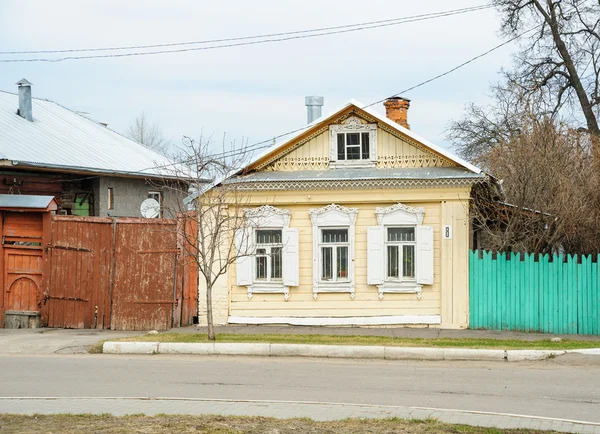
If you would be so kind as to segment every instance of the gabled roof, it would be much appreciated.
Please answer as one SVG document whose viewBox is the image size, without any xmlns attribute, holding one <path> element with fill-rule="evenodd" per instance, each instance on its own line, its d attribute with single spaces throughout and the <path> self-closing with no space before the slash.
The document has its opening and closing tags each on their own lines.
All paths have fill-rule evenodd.
<svg viewBox="0 0 600 434">
<path fill-rule="evenodd" d="M 332 121 L 342 112 L 352 107 L 356 108 L 399 132 L 404 135 L 422 144 L 436 153 L 452 161 L 474 173 L 478 174 L 482 172 L 479 168 L 464 160 L 451 152 L 440 147 L 427 140 L 410 130 L 389 119 L 357 100 L 352 99 L 345 104 L 332 112 L 317 119 L 292 135 L 276 142 L 269 149 L 253 158 L 251 162 L 241 170 L 247 170 L 251 169 L 261 161 L 285 149 L 287 145 L 306 134 L 310 134 L 313 130 L 317 130 L 321 124 Z"/>
<path fill-rule="evenodd" d="M 47 170 L 113 174 L 122 176 L 160 178 L 170 178 L 169 171 L 163 168 L 171 168 L 171 164 L 167 158 L 78 113 L 49 100 L 32 98 L 33 122 L 28 121 L 17 114 L 18 104 L 18 95 L 0 90 L 0 162 L 16 167 L 35 167 Z"/>
</svg>

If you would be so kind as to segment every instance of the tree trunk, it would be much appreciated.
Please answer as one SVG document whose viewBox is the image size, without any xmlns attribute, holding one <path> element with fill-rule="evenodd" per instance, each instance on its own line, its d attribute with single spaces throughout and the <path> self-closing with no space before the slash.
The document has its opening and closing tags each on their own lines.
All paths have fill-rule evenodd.
<svg viewBox="0 0 600 434">
<path fill-rule="evenodd" d="M 569 75 L 569 80 L 575 91 L 583 113 L 586 120 L 587 127 L 592 136 L 600 136 L 600 128 L 597 120 L 594 114 L 592 106 L 581 81 L 579 75 L 569 51 L 561 37 L 554 7 L 552 0 L 546 0 L 549 10 L 547 14 L 540 3 L 536 0 L 535 5 L 540 12 L 551 29 L 552 36 L 557 49 L 564 62 Z M 596 156 L 598 156 L 598 150 L 595 149 Z"/>
<path fill-rule="evenodd" d="M 208 339 L 213 341 L 216 339 L 214 329 L 213 317 L 212 306 L 212 284 L 209 282 L 207 282 L 207 291 L 206 295 L 207 307 L 207 323 Z"/>
</svg>

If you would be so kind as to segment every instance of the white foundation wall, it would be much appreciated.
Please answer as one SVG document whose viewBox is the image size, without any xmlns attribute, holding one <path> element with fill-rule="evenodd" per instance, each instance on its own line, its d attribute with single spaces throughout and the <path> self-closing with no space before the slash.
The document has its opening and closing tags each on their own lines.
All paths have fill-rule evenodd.
<svg viewBox="0 0 600 434">
<path fill-rule="evenodd" d="M 212 291 L 213 325 L 223 325 L 227 324 L 229 304 L 228 277 L 228 273 L 220 276 L 213 287 Z M 202 326 L 207 326 L 207 302 L 206 298 L 207 294 L 206 284 L 202 275 L 200 276 L 198 305 L 199 325 Z"/>
</svg>

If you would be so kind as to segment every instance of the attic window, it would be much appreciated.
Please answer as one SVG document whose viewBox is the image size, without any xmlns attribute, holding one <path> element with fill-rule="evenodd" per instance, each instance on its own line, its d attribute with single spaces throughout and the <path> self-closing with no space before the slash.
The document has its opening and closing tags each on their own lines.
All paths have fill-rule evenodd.
<svg viewBox="0 0 600 434">
<path fill-rule="evenodd" d="M 332 168 L 339 167 L 375 167 L 377 157 L 376 148 L 376 140 L 377 124 L 365 124 L 358 118 L 353 116 L 344 121 L 343 124 L 330 125 L 330 164 Z"/>
</svg>

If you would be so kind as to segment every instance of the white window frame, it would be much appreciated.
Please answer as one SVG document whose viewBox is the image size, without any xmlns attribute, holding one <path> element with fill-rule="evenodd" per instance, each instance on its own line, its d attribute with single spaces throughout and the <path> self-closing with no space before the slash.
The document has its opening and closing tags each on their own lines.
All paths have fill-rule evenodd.
<svg viewBox="0 0 600 434">
<path fill-rule="evenodd" d="M 147 196 L 147 198 L 151 198 L 154 199 L 154 196 L 158 196 L 159 209 L 159 213 L 158 217 L 162 218 L 163 216 L 163 204 L 162 200 L 163 200 L 162 192 L 158 191 L 148 191 Z"/>
<path fill-rule="evenodd" d="M 383 282 L 377 285 L 380 299 L 383 299 L 385 293 L 416 293 L 419 300 L 422 298 L 422 284 L 417 283 L 416 279 L 418 255 L 417 249 L 418 237 L 418 226 L 422 225 L 425 211 L 424 208 L 414 208 L 401 203 L 398 203 L 389 207 L 377 207 L 375 212 L 378 224 L 381 230 L 381 235 L 383 238 L 381 244 L 384 250 L 383 255 L 385 259 L 382 265 L 383 269 Z M 409 227 L 414 228 L 415 234 L 415 279 L 389 278 L 387 270 L 387 232 L 388 228 L 396 228 L 398 227 Z"/>
<path fill-rule="evenodd" d="M 323 283 L 336 282 L 348 282 L 349 278 L 348 273 L 349 275 L 350 249 L 350 238 L 349 229 L 346 225 L 341 227 L 319 227 L 319 252 L 320 256 L 319 267 L 319 281 Z M 337 247 L 346 247 L 348 248 L 346 272 L 347 274 L 345 278 L 338 278 L 336 274 L 337 252 Z M 329 243 L 323 242 L 323 230 L 347 230 L 347 242 L 335 242 Z M 332 248 L 332 280 L 323 280 L 323 255 L 322 257 L 323 248 Z"/>
<path fill-rule="evenodd" d="M 415 276 L 411 278 L 404 277 L 403 262 L 403 258 L 404 254 L 403 250 L 403 246 L 413 246 L 413 257 L 416 262 L 417 243 L 416 242 L 416 225 L 392 225 L 388 226 L 384 226 L 384 251 L 385 265 L 384 263 L 385 271 L 385 280 L 392 282 L 416 282 L 416 266 L 415 264 L 413 272 Z M 413 229 L 413 233 L 414 241 L 388 241 L 388 229 L 401 229 L 403 228 L 408 228 Z M 397 277 L 390 276 L 388 267 L 389 259 L 388 246 L 398 246 L 398 264 L 399 276 Z"/>
<path fill-rule="evenodd" d="M 272 248 L 280 248 L 283 262 L 283 228 L 275 227 L 276 228 L 266 227 L 258 227 L 254 229 L 253 237 L 257 237 L 259 231 L 265 230 L 274 231 L 279 231 L 281 234 L 281 243 L 263 243 L 259 244 L 257 239 L 255 239 L 255 252 L 253 264 L 254 266 L 254 270 L 253 281 L 257 283 L 283 283 L 283 276 L 278 278 L 271 278 L 272 270 Z M 264 279 L 259 279 L 257 275 L 257 262 L 259 257 L 267 257 L 266 278 Z M 258 254 L 258 249 L 260 248 L 265 249 L 266 253 L 264 254 Z M 283 263 L 280 267 L 282 272 Z"/>
<path fill-rule="evenodd" d="M 319 293 L 327 292 L 350 293 L 351 298 L 354 299 L 355 295 L 354 259 L 355 245 L 355 227 L 358 210 L 357 208 L 348 208 L 334 203 L 322 208 L 309 210 L 309 215 L 312 223 L 313 241 L 313 298 L 317 299 Z M 347 279 L 343 280 L 325 281 L 321 280 L 321 266 L 322 262 L 321 249 L 322 229 L 348 229 L 348 260 Z"/>
<path fill-rule="evenodd" d="M 244 213 L 248 223 L 247 225 L 248 235 L 252 243 L 253 254 L 251 255 L 252 265 L 252 283 L 247 286 L 247 295 L 250 300 L 254 293 L 283 293 L 285 302 L 289 300 L 289 286 L 284 285 L 283 279 L 270 280 L 270 274 L 268 269 L 268 281 L 256 279 L 256 251 L 257 247 L 256 238 L 256 230 L 260 229 L 271 230 L 282 230 L 282 248 L 285 241 L 285 230 L 289 228 L 291 217 L 291 211 L 284 209 L 280 209 L 269 205 L 265 205 L 251 209 L 245 209 Z M 282 253 L 282 276 L 283 274 L 283 251 Z"/>
<path fill-rule="evenodd" d="M 351 116 L 341 124 L 330 125 L 330 168 L 375 167 L 377 160 L 377 124 L 364 124 L 357 116 Z M 338 133 L 362 133 L 365 132 L 369 133 L 369 159 L 362 159 L 362 146 L 361 149 L 361 159 L 355 160 L 338 160 L 337 139 Z M 361 142 L 362 144 L 362 135 Z"/>
</svg>

